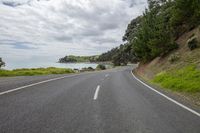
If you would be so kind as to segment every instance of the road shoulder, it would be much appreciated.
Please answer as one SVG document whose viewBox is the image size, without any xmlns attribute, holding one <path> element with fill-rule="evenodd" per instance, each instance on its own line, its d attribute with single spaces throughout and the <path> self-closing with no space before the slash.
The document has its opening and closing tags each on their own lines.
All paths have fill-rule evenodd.
<svg viewBox="0 0 200 133">
<path fill-rule="evenodd" d="M 133 75 L 137 77 L 135 78 L 137 78 L 147 85 L 151 87 L 157 91 L 165 95 L 170 98 L 171 98 L 180 103 L 186 106 L 187 107 L 192 108 L 190 109 L 194 110 L 199 113 L 200 111 L 200 105 L 198 104 L 196 104 L 196 102 L 192 100 L 185 95 L 181 93 L 176 92 L 163 88 L 160 87 L 160 86 L 153 84 L 147 79 L 146 79 L 140 75 L 136 73 L 138 72 L 135 71 L 135 69 L 131 71 Z"/>
</svg>

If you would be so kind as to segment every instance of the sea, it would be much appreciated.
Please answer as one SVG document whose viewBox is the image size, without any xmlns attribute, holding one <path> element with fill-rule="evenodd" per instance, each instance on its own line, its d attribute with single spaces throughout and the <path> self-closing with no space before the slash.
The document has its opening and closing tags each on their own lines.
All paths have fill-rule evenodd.
<svg viewBox="0 0 200 133">
<path fill-rule="evenodd" d="M 17 63 L 7 63 L 5 67 L 3 68 L 9 70 L 15 69 L 26 68 L 45 68 L 50 67 L 65 68 L 77 69 L 81 70 L 83 68 L 87 68 L 89 67 L 96 68 L 98 64 L 96 63 L 86 63 L 88 62 L 84 63 L 65 63 L 49 62 L 31 62 L 33 63 L 29 62 L 29 63 L 24 62 L 21 62 Z"/>
</svg>

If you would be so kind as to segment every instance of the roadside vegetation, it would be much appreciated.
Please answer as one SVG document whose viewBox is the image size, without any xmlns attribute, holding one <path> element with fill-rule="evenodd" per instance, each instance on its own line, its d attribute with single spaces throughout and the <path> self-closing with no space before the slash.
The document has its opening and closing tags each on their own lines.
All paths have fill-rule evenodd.
<svg viewBox="0 0 200 133">
<path fill-rule="evenodd" d="M 73 73 L 75 72 L 71 69 L 61 68 L 48 67 L 50 68 L 36 68 L 26 69 L 22 69 L 6 70 L 0 69 L 0 77 L 4 77 L 19 76 L 27 76 L 42 75 L 57 74 L 66 74 Z"/>
<path fill-rule="evenodd" d="M 82 72 L 89 72 L 93 71 L 106 70 L 107 69 L 105 65 L 103 64 L 98 64 L 96 68 L 89 67 L 87 68 L 83 68 L 79 71 Z"/>
<path fill-rule="evenodd" d="M 106 66 L 102 64 L 99 64 L 96 68 L 96 70 L 106 70 Z"/>
<path fill-rule="evenodd" d="M 158 84 L 162 87 L 167 88 L 174 91 L 185 92 L 200 92 L 200 69 L 198 69 L 196 65 L 192 65 L 188 66 L 178 70 L 177 69 L 169 71 L 158 73 L 152 81 L 154 83 Z"/>
</svg>

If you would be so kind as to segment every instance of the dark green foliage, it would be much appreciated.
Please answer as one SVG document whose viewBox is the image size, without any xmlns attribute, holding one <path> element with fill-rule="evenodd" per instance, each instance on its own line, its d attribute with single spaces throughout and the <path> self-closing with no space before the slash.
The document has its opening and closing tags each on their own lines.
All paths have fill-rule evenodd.
<svg viewBox="0 0 200 133">
<path fill-rule="evenodd" d="M 138 17 L 132 20 L 130 24 L 128 24 L 128 26 L 125 32 L 125 34 L 122 39 L 124 41 L 130 41 L 134 38 L 136 33 L 137 33 L 137 26 L 138 28 L 140 21 L 141 23 L 141 16 Z"/>
<path fill-rule="evenodd" d="M 194 36 L 195 37 L 190 38 L 187 43 L 188 46 L 190 50 L 192 50 L 198 47 L 198 41 L 196 37 Z"/>
<path fill-rule="evenodd" d="M 71 62 L 69 63 L 76 62 L 78 61 L 74 58 L 69 57 L 71 56 L 66 56 L 64 57 L 59 59 L 59 62 L 62 63 Z"/>
<path fill-rule="evenodd" d="M 120 45 L 119 51 L 114 55 L 112 59 L 112 63 L 116 66 L 124 65 L 128 65 L 127 64 L 130 60 L 131 54 L 129 52 L 128 45 L 124 44 L 126 45 Z"/>
<path fill-rule="evenodd" d="M 88 67 L 88 70 L 95 70 L 91 67 Z"/>
<path fill-rule="evenodd" d="M 127 65 L 128 62 L 133 62 L 137 61 L 133 59 L 135 59 L 133 53 L 132 55 L 131 46 L 130 44 L 123 44 L 125 45 L 120 45 L 120 47 L 114 48 L 111 50 L 105 53 L 104 53 L 98 57 L 100 58 L 97 59 L 97 61 L 102 62 L 108 61 L 109 62 L 111 61 L 115 66 L 126 65 Z"/>
<path fill-rule="evenodd" d="M 4 66 L 5 66 L 5 62 L 3 61 L 1 57 L 0 58 L 0 68 Z"/>
<path fill-rule="evenodd" d="M 200 24 L 200 1 L 198 0 L 176 0 L 173 2 L 173 6 L 171 18 L 170 22 L 172 27 L 174 31 L 174 36 L 178 37 L 179 36 L 185 32 L 192 29 L 198 25 Z"/>
<path fill-rule="evenodd" d="M 156 2 L 154 3 L 152 2 L 151 4 L 149 9 L 145 11 L 140 26 L 138 27 L 138 31 L 135 36 L 135 39 L 132 40 L 132 42 L 130 42 L 133 46 L 134 51 L 136 52 L 136 56 L 141 60 L 143 61 L 147 61 L 151 60 L 156 57 L 164 54 L 171 50 L 174 46 L 172 42 L 173 42 L 171 35 L 170 26 L 168 25 L 167 24 L 169 20 L 169 19 L 168 15 L 169 11 L 165 9 L 168 8 L 164 5 L 161 5 Z"/>
<path fill-rule="evenodd" d="M 83 68 L 79 71 L 83 72 L 90 71 L 94 71 L 96 70 L 91 67 L 87 67 L 89 68 Z"/>
<path fill-rule="evenodd" d="M 146 9 L 143 15 L 136 18 L 132 20 L 128 26 L 123 39 L 127 44 L 132 47 L 129 47 L 129 52 L 136 61 L 143 61 L 143 62 L 152 60 L 156 57 L 164 55 L 168 53 L 174 49 L 178 48 L 178 44 L 175 43 L 176 38 L 183 34 L 185 32 L 190 30 L 200 24 L 200 0 L 148 0 L 148 5 L 149 3 L 148 9 Z M 195 47 L 193 42 L 191 47 Z"/>
<path fill-rule="evenodd" d="M 175 14 L 178 19 L 177 18 L 177 23 L 183 24 L 184 23 L 188 24 L 191 28 L 192 27 L 196 26 L 200 24 L 200 1 L 198 0 L 175 0 L 175 7 L 174 9 L 176 13 L 175 12 L 174 16 Z"/>
<path fill-rule="evenodd" d="M 62 63 L 67 63 L 82 62 L 95 62 L 97 60 L 98 56 L 78 56 L 68 55 L 70 56 L 66 56 L 64 57 L 59 59 L 59 62 Z"/>
<path fill-rule="evenodd" d="M 171 43 L 170 44 L 168 50 L 170 51 L 167 51 L 167 53 L 175 49 L 178 49 L 179 47 L 179 45 L 174 41 Z"/>
<path fill-rule="evenodd" d="M 99 64 L 96 69 L 101 70 L 105 70 L 106 68 L 106 66 L 102 64 Z"/>
<path fill-rule="evenodd" d="M 98 61 L 100 62 L 111 61 L 114 55 L 119 52 L 119 49 L 118 48 L 114 48 L 109 51 L 100 55 L 97 60 Z"/>
</svg>

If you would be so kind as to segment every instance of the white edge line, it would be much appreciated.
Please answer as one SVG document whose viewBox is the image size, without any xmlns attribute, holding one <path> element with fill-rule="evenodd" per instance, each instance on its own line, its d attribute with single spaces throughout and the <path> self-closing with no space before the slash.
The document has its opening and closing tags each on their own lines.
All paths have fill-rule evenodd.
<svg viewBox="0 0 200 133">
<path fill-rule="evenodd" d="M 58 80 L 70 77 L 78 76 L 81 75 L 86 74 L 88 73 L 84 73 L 82 74 L 68 75 L 66 76 L 54 78 L 42 81 L 27 85 L 23 86 L 17 88 L 2 92 L 0 92 L 0 96 L 6 94 L 16 91 L 30 87 L 41 84 L 49 82 Z"/>
<path fill-rule="evenodd" d="M 98 95 L 100 88 L 100 86 L 98 85 L 95 92 L 93 100 L 94 99 L 95 101 L 98 97 Z"/>
<path fill-rule="evenodd" d="M 150 86 L 146 84 L 135 76 L 131 70 L 131 72 L 132 76 L 138 81 L 153 91 L 160 95 L 164 97 L 170 101 L 185 109 L 194 114 L 200 117 L 200 114 L 192 109 L 191 109 L 188 107 L 180 103 L 173 99 L 158 91 Z"/>
</svg>

